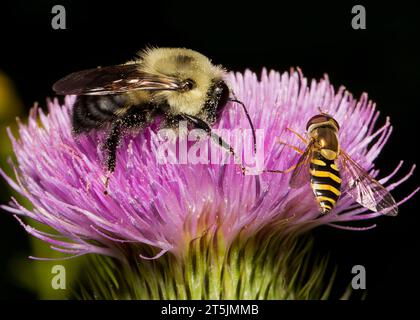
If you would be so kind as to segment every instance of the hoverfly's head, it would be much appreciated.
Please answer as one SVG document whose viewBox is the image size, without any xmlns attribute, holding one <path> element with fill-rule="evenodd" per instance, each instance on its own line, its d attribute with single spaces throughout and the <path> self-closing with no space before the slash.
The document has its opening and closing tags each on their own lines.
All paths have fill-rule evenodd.
<svg viewBox="0 0 420 320">
<path fill-rule="evenodd" d="M 319 127 L 329 127 L 338 132 L 340 128 L 338 122 L 330 115 L 325 113 L 321 113 L 312 117 L 307 123 L 306 129 L 309 133 L 313 131 L 315 129 Z"/>
</svg>

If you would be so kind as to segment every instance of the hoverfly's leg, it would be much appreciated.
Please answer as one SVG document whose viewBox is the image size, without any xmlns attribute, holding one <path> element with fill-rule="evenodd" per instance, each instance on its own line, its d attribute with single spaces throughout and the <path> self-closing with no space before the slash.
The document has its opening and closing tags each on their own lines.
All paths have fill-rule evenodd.
<svg viewBox="0 0 420 320">
<path fill-rule="evenodd" d="M 286 129 L 295 134 L 299 138 L 306 144 L 308 144 L 307 140 L 301 135 L 295 131 L 291 129 L 288 127 Z"/>
<path fill-rule="evenodd" d="M 292 145 L 288 143 L 281 140 L 278 140 L 279 143 L 289 147 L 296 151 L 297 153 L 302 154 L 304 153 L 304 151 L 300 149 L 299 148 Z"/>
<path fill-rule="evenodd" d="M 210 126 L 204 121 L 196 117 L 184 114 L 183 113 L 182 117 L 194 125 L 196 128 L 204 130 L 211 138 L 213 141 L 222 147 L 226 150 L 230 152 L 230 153 L 238 164 L 240 168 L 243 175 L 247 174 L 246 173 L 246 168 L 241 164 L 239 163 L 241 162 L 236 155 L 233 149 L 228 143 L 223 140 L 223 138 L 216 134 L 212 131 Z"/>
<path fill-rule="evenodd" d="M 297 166 L 298 165 L 294 165 L 285 170 L 263 170 L 264 173 L 279 173 L 286 174 L 294 170 Z"/>
<path fill-rule="evenodd" d="M 116 154 L 122 131 L 122 121 L 123 120 L 119 119 L 112 124 L 111 130 L 107 138 L 104 146 L 106 150 L 107 154 L 106 163 L 105 163 L 107 170 L 107 174 L 105 182 L 105 189 L 104 193 L 108 195 L 108 189 L 110 176 L 115 169 L 116 161 Z"/>
</svg>

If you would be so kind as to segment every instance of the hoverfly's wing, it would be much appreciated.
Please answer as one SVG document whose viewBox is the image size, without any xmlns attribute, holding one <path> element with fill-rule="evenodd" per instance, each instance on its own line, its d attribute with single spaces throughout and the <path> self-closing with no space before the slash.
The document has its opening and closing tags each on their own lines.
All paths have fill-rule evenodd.
<svg viewBox="0 0 420 320">
<path fill-rule="evenodd" d="M 375 212 L 381 211 L 386 215 L 395 216 L 398 212 L 398 208 L 394 199 L 387 189 L 384 187 L 355 162 L 350 157 L 345 151 L 341 150 L 340 153 L 340 159 L 343 181 L 343 193 L 348 194 L 357 202 L 363 206 Z"/>
<path fill-rule="evenodd" d="M 135 63 L 112 66 L 95 68 L 72 73 L 58 81 L 53 85 L 53 89 L 57 94 L 70 95 L 97 95 L 116 94 L 126 92 L 132 90 L 148 90 L 152 91 L 165 90 L 173 90 L 180 91 L 187 90 L 190 83 L 187 81 L 182 81 L 176 78 L 162 75 L 156 75 L 143 72 L 138 69 L 139 65 Z"/>
<path fill-rule="evenodd" d="M 297 189 L 308 183 L 310 180 L 310 170 L 309 165 L 313 147 L 313 141 L 310 141 L 305 151 L 301 156 L 292 174 L 291 180 L 290 180 L 289 184 L 291 188 Z"/>
</svg>

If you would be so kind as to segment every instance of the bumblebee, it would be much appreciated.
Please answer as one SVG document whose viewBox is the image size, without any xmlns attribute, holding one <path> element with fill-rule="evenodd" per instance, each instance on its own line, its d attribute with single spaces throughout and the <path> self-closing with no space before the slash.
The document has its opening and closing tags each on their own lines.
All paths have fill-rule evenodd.
<svg viewBox="0 0 420 320">
<path fill-rule="evenodd" d="M 186 121 L 193 127 L 205 130 L 213 140 L 234 155 L 233 149 L 220 137 L 211 131 L 211 125 L 218 119 L 229 100 L 238 103 L 242 106 L 252 129 L 255 149 L 256 145 L 255 131 L 251 120 L 244 104 L 240 101 L 231 97 L 231 92 L 223 79 L 226 72 L 221 66 L 213 65 L 207 57 L 193 50 L 177 48 L 151 48 L 140 52 L 137 59 L 120 65 L 96 68 L 72 73 L 53 84 L 53 89 L 57 94 L 66 95 L 77 95 L 72 114 L 72 124 L 73 130 L 76 135 L 88 132 L 94 129 L 101 129 L 109 127 L 109 133 L 104 146 L 107 152 L 106 167 L 110 173 L 114 171 L 116 162 L 116 151 L 122 135 L 127 129 L 136 128 L 143 128 L 150 124 L 158 117 L 163 117 L 166 126 L 175 126 L 180 121 Z"/>
<path fill-rule="evenodd" d="M 340 127 L 338 123 L 331 115 L 322 112 L 312 117 L 307 123 L 306 129 L 308 136 L 308 140 L 294 130 L 288 129 L 299 137 L 306 145 L 306 149 L 303 151 L 296 147 L 286 143 L 282 142 L 302 155 L 297 163 L 286 170 L 265 170 L 266 172 L 283 173 L 293 172 L 289 184 L 291 188 L 300 188 L 309 182 L 321 214 L 327 214 L 333 209 L 342 194 L 348 194 L 357 202 L 370 210 L 394 216 L 399 212 L 395 201 L 391 194 L 376 180 L 372 177 L 343 150 L 340 146 L 338 134 Z"/>
</svg>

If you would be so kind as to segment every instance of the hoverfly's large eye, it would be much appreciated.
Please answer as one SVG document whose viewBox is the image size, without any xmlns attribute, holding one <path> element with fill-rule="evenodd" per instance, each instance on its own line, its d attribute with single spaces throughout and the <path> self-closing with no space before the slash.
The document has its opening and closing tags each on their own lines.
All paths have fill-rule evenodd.
<svg viewBox="0 0 420 320">
<path fill-rule="evenodd" d="M 334 123 L 339 131 L 340 127 L 337 121 L 333 118 L 330 119 L 334 122 Z"/>
<path fill-rule="evenodd" d="M 311 125 L 316 124 L 322 123 L 324 122 L 328 122 L 329 120 L 331 118 L 325 115 L 321 114 L 320 115 L 316 115 L 311 118 L 307 123 L 306 130 L 308 130 Z"/>
</svg>

